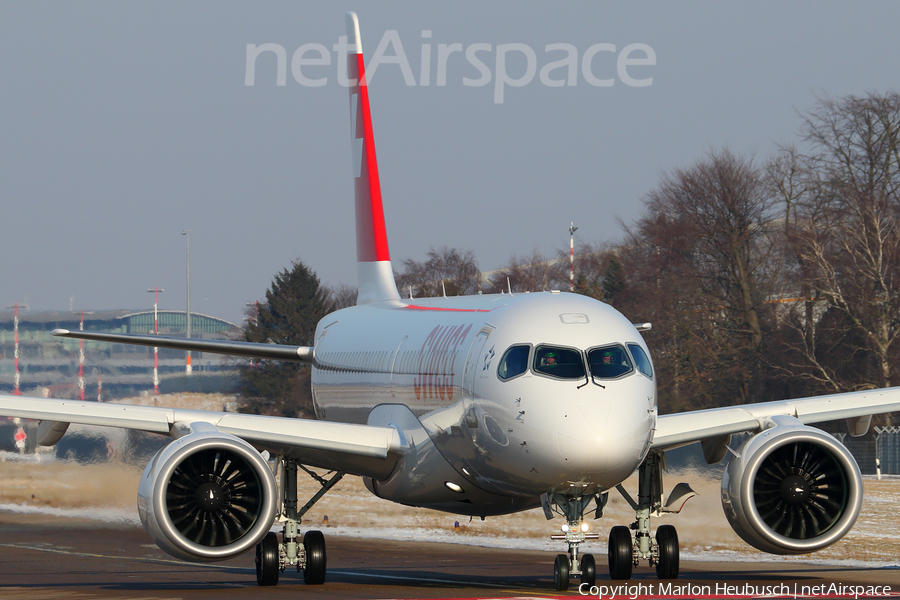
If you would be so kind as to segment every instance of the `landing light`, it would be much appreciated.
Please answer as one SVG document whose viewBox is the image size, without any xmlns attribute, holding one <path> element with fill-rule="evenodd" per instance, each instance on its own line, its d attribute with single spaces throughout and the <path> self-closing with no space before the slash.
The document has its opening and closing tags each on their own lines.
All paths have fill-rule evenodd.
<svg viewBox="0 0 900 600">
<path fill-rule="evenodd" d="M 449 481 L 446 481 L 444 485 L 450 490 L 456 493 L 464 493 L 464 489 L 457 484 Z"/>
<path fill-rule="evenodd" d="M 582 522 L 581 527 L 582 532 L 588 532 L 589 528 L 589 526 L 587 523 L 583 523 Z"/>
<path fill-rule="evenodd" d="M 561 531 L 564 533 L 568 533 L 569 529 L 569 528 L 568 524 L 563 524 L 561 527 Z"/>
</svg>

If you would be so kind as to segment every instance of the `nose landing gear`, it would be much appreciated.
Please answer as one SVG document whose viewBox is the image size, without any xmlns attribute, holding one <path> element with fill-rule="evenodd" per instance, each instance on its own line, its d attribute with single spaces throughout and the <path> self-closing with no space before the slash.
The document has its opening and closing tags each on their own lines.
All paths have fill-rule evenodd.
<svg viewBox="0 0 900 600">
<path fill-rule="evenodd" d="M 584 554 L 579 559 L 579 546 L 589 539 L 599 539 L 599 534 L 589 532 L 589 525 L 582 519 L 591 501 L 596 501 L 595 519 L 600 516 L 608 498 L 607 494 L 589 495 L 570 497 L 555 493 L 542 495 L 542 504 L 548 520 L 553 517 L 553 506 L 557 507 L 557 512 L 565 516 L 566 522 L 562 527 L 562 534 L 550 535 L 553 540 L 565 540 L 568 546 L 568 554 L 558 554 L 554 563 L 554 579 L 555 589 L 559 591 L 568 590 L 570 576 L 580 576 L 582 585 L 594 586 L 596 579 L 596 563 L 592 554 Z"/>
<path fill-rule="evenodd" d="M 655 537 L 651 537 L 650 517 L 668 513 L 678 513 L 686 501 L 696 494 L 687 483 L 678 483 L 663 506 L 661 470 L 665 462 L 663 453 L 652 452 L 639 467 L 638 501 L 634 500 L 621 484 L 615 487 L 635 511 L 635 521 L 630 527 L 616 526 L 611 529 L 608 542 L 609 577 L 614 580 L 626 580 L 631 578 L 634 568 L 644 559 L 655 569 L 659 579 L 677 579 L 680 564 L 678 535 L 673 525 L 659 525 Z M 565 540 L 568 546 L 568 554 L 557 554 L 554 564 L 554 583 L 556 591 L 568 590 L 570 576 L 580 576 L 582 584 L 593 586 L 596 580 L 596 567 L 593 555 L 585 554 L 579 558 L 579 547 L 586 539 L 599 539 L 598 533 L 588 533 L 589 528 L 583 519 L 591 500 L 596 502 L 595 517 L 599 519 L 608 500 L 607 493 L 571 497 L 556 493 L 545 493 L 541 498 L 545 516 L 550 520 L 556 512 L 567 518 L 560 534 L 551 535 L 552 540 Z"/>
</svg>

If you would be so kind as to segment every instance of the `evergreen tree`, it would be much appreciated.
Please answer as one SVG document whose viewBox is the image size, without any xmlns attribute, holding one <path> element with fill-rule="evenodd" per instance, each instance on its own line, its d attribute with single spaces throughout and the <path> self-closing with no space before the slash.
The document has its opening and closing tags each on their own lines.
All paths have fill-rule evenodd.
<svg viewBox="0 0 900 600">
<path fill-rule="evenodd" d="M 290 269 L 286 269 L 276 275 L 266 295 L 266 302 L 250 309 L 251 316 L 243 330 L 243 338 L 250 342 L 305 346 L 313 346 L 316 325 L 331 309 L 327 290 L 321 286 L 316 273 L 297 259 Z M 239 392 L 242 397 L 241 410 L 250 413 L 297 417 L 312 417 L 313 413 L 309 365 L 293 362 L 254 360 L 239 367 Z"/>
<path fill-rule="evenodd" d="M 573 291 L 578 294 L 588 296 L 595 299 L 602 300 L 603 298 L 603 294 L 602 287 L 597 277 L 589 277 L 583 273 L 580 273 L 576 276 Z"/>
<path fill-rule="evenodd" d="M 614 255 L 612 255 L 606 267 L 603 272 L 603 278 L 601 286 L 603 300 L 611 305 L 615 305 L 617 297 L 625 285 L 624 277 L 621 265 Z"/>
</svg>

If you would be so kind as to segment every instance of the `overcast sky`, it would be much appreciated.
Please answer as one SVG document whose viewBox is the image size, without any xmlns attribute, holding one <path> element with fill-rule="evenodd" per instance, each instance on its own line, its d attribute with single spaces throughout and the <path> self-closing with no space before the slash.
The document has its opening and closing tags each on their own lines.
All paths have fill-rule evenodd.
<svg viewBox="0 0 900 600">
<path fill-rule="evenodd" d="M 184 309 L 185 301 L 185 229 L 191 229 L 191 310 L 239 322 L 245 303 L 262 297 L 274 274 L 300 257 L 328 284 L 356 283 L 347 89 L 339 83 L 337 43 L 345 31 L 345 11 L 357 10 L 367 60 L 384 44 L 383 60 L 369 84 L 391 254 L 396 267 L 404 258 L 423 259 L 431 246 L 473 250 L 483 271 L 501 267 L 513 256 L 567 248 L 569 222 L 579 227 L 575 242 L 613 242 L 623 235 L 614 217 L 633 222 L 661 173 L 692 164 L 710 150 L 726 147 L 761 162 L 772 155 L 776 144 L 796 140 L 800 112 L 811 109 L 820 94 L 839 96 L 898 90 L 900 4 L 893 2 L 615 3 L 431 2 L 0 2 L 0 186 L 3 260 L 0 264 L 0 308 L 26 302 L 32 310 L 150 308 L 150 286 L 164 287 L 160 308 Z M 283 47 L 287 60 L 284 85 L 279 85 L 276 53 L 260 52 L 248 86 L 247 57 L 249 45 Z M 445 85 L 437 85 L 439 45 L 462 49 L 446 57 Z M 505 77 L 525 85 L 497 85 Z M 410 69 L 395 57 L 401 47 Z"/>
</svg>

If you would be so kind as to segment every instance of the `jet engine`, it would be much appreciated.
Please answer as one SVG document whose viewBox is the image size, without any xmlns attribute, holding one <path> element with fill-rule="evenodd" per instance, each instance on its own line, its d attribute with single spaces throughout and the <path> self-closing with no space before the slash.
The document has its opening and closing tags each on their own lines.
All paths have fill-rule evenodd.
<svg viewBox="0 0 900 600">
<path fill-rule="evenodd" d="M 138 509 L 143 526 L 159 547 L 174 557 L 190 561 L 216 561 L 234 557 L 254 547 L 270 531 L 277 508 L 278 494 L 273 474 L 263 457 L 248 443 L 234 436 L 221 433 L 210 426 L 210 431 L 197 431 L 174 441 L 157 453 L 144 470 L 138 489 Z"/>
<path fill-rule="evenodd" d="M 760 550 L 775 554 L 798 554 L 816 551 L 835 543 L 852 528 L 860 512 L 862 501 L 862 478 L 857 464 L 852 456 L 840 442 L 820 430 L 809 427 L 790 417 L 774 417 L 772 427 L 746 440 L 731 459 L 724 474 L 721 490 L 724 512 L 732 528 L 747 543 Z"/>
</svg>

